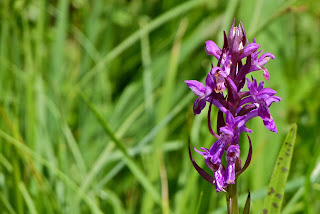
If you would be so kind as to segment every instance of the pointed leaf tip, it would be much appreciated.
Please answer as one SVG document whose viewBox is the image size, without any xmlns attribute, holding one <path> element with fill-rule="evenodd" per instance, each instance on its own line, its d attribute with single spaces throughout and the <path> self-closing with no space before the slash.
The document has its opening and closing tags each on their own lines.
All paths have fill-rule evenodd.
<svg viewBox="0 0 320 214">
<path fill-rule="evenodd" d="M 250 189 L 248 189 L 248 194 L 246 202 L 244 207 L 243 214 L 249 214 L 250 212 L 250 204 L 251 202 Z"/>
</svg>

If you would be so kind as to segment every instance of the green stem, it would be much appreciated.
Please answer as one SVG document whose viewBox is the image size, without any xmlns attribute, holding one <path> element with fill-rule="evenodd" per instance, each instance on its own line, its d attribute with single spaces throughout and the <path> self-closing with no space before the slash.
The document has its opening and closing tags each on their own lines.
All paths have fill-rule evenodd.
<svg viewBox="0 0 320 214">
<path fill-rule="evenodd" d="M 238 201 L 237 186 L 237 182 L 235 179 L 235 184 L 230 184 L 227 189 L 226 197 L 228 208 L 228 214 L 239 214 Z"/>
</svg>

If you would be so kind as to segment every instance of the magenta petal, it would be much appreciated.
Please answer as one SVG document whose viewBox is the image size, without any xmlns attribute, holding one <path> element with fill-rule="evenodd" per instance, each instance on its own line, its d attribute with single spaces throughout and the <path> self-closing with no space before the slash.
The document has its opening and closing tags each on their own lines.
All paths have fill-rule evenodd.
<svg viewBox="0 0 320 214">
<path fill-rule="evenodd" d="M 213 67 L 210 72 L 210 74 L 214 76 L 220 71 L 221 71 L 223 70 L 219 67 Z"/>
<path fill-rule="evenodd" d="M 244 123 L 245 120 L 244 120 L 247 116 L 248 115 L 244 115 L 242 116 L 237 116 L 234 120 L 234 126 L 237 126 L 238 128 L 244 125 L 245 121 Z"/>
<path fill-rule="evenodd" d="M 205 91 L 205 87 L 201 82 L 194 80 L 188 80 L 184 81 L 197 97 L 198 95 L 199 97 L 204 96 Z"/>
<path fill-rule="evenodd" d="M 258 88 L 257 89 L 258 91 L 262 90 L 264 86 L 264 82 L 262 80 L 259 84 Z"/>
<path fill-rule="evenodd" d="M 227 166 L 225 174 L 225 182 L 228 184 L 234 184 L 235 180 L 235 164 L 238 159 L 240 156 L 240 150 L 238 145 L 232 145 L 228 148 L 226 157 L 227 161 Z"/>
<path fill-rule="evenodd" d="M 249 44 L 245 49 L 244 47 L 243 51 L 240 56 L 239 59 L 242 59 L 250 55 L 254 52 L 259 48 L 261 48 L 259 47 L 261 46 L 256 43 L 253 43 Z"/>
<path fill-rule="evenodd" d="M 262 118 L 264 120 L 269 120 L 271 117 L 269 109 L 267 105 L 265 104 L 267 103 L 260 103 L 258 110 L 258 116 Z"/>
<path fill-rule="evenodd" d="M 271 117 L 268 119 L 263 120 L 263 122 L 266 128 L 270 129 L 269 130 L 278 134 L 278 132 L 274 121 L 272 117 Z"/>
<path fill-rule="evenodd" d="M 194 113 L 196 114 L 200 114 L 202 110 L 203 110 L 206 105 L 206 101 L 204 100 L 199 99 L 201 98 L 197 98 L 194 103 L 193 108 Z"/>
<path fill-rule="evenodd" d="M 229 135 L 233 136 L 234 134 L 233 130 L 231 130 L 225 127 L 221 127 L 220 130 L 220 132 L 222 132 L 228 135 Z"/>
<path fill-rule="evenodd" d="M 251 81 L 247 78 L 246 77 L 247 82 L 247 86 L 250 92 L 250 94 L 254 96 L 255 95 L 258 93 L 257 86 L 256 78 L 255 80 L 254 78 L 252 82 L 249 82 Z"/>
<path fill-rule="evenodd" d="M 282 100 L 282 98 L 277 96 L 273 96 L 268 98 L 265 100 L 265 101 L 268 107 L 274 102 L 278 102 Z"/>
<path fill-rule="evenodd" d="M 215 77 L 210 73 L 209 73 L 206 78 L 206 85 L 205 96 L 209 96 L 214 90 L 216 86 L 216 84 Z"/>
<path fill-rule="evenodd" d="M 212 55 L 213 56 L 219 60 L 220 56 L 222 52 L 220 48 L 216 45 L 216 43 L 210 40 L 209 40 L 205 42 L 206 44 L 205 50 L 208 55 Z"/>
<path fill-rule="evenodd" d="M 234 122 L 234 118 L 230 111 L 229 110 L 226 114 L 226 123 L 231 124 L 235 123 Z"/>
<path fill-rule="evenodd" d="M 262 67 L 271 59 L 269 58 L 274 59 L 275 59 L 275 56 L 273 54 L 269 53 L 266 53 L 262 54 L 259 58 L 258 63 L 260 67 Z"/>
<path fill-rule="evenodd" d="M 227 165 L 225 177 L 225 180 L 226 184 L 234 184 L 235 182 L 235 163 L 234 163 Z"/>
<path fill-rule="evenodd" d="M 268 70 L 266 68 L 262 68 L 263 72 L 263 75 L 266 80 L 269 81 L 270 76 Z"/>
<path fill-rule="evenodd" d="M 272 96 L 277 93 L 276 92 L 276 91 L 272 89 L 268 88 L 264 88 L 259 91 L 259 95 L 258 96 L 265 94 L 265 95 Z"/>
<path fill-rule="evenodd" d="M 199 148 L 202 150 L 204 150 L 204 152 L 200 151 L 195 148 L 194 149 L 198 154 L 202 155 L 205 159 L 208 158 L 208 157 L 210 154 L 208 149 L 203 147 Z"/>
<path fill-rule="evenodd" d="M 225 184 L 224 175 L 223 177 L 224 172 L 223 167 L 221 164 L 218 170 L 214 172 L 215 185 L 216 189 L 217 192 L 224 191 Z"/>
</svg>

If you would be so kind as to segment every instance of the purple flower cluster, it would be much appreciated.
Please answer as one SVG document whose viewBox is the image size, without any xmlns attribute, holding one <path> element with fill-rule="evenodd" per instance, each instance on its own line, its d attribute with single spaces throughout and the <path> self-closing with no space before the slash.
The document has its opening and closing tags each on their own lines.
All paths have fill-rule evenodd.
<svg viewBox="0 0 320 214">
<path fill-rule="evenodd" d="M 252 151 L 251 141 L 248 135 L 248 138 L 250 147 L 246 162 L 242 168 L 241 166 L 239 142 L 239 137 L 242 132 L 253 132 L 246 127 L 246 122 L 255 117 L 259 116 L 263 121 L 265 127 L 272 131 L 277 133 L 277 129 L 269 110 L 270 105 L 274 102 L 279 102 L 282 98 L 274 96 L 277 92 L 269 88 L 264 88 L 264 83 L 262 80 L 258 86 L 256 79 L 249 80 L 246 75 L 253 71 L 262 70 L 265 79 L 269 81 L 269 71 L 263 66 L 271 59 L 276 58 L 270 53 L 265 53 L 258 57 L 262 51 L 257 51 L 260 47 L 253 38 L 253 43 L 249 43 L 246 37 L 244 28 L 241 22 L 237 28 L 233 23 L 228 36 L 224 33 L 224 44 L 222 50 L 212 41 L 207 41 L 205 49 L 206 53 L 215 57 L 218 61 L 217 67 L 212 67 L 206 78 L 205 85 L 195 80 L 189 80 L 185 81 L 189 87 L 197 97 L 193 106 L 193 110 L 195 114 L 200 114 L 205 107 L 209 102 L 208 119 L 208 125 L 210 133 L 217 138 L 216 142 L 208 149 L 201 146 L 201 151 L 194 149 L 205 158 L 205 163 L 214 173 L 213 177 L 207 173 L 197 165 L 191 155 L 190 146 L 189 149 L 189 155 L 194 166 L 202 177 L 212 184 L 214 183 L 217 192 L 224 191 L 229 184 L 234 184 L 236 177 L 246 169 L 251 161 Z M 210 118 L 212 104 L 219 109 L 217 119 L 217 134 L 212 129 Z M 226 151 L 226 167 L 221 162 L 221 158 Z M 242 90 L 246 83 L 249 91 Z"/>
</svg>

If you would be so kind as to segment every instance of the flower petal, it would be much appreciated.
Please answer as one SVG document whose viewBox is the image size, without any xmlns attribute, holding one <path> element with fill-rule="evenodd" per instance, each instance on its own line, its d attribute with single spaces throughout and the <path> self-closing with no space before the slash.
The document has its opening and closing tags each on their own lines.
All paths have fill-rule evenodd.
<svg viewBox="0 0 320 214">
<path fill-rule="evenodd" d="M 261 80 L 257 89 L 258 91 L 262 90 L 264 86 L 264 82 L 262 81 Z"/>
<path fill-rule="evenodd" d="M 223 76 L 219 75 L 217 75 L 216 78 L 217 84 L 216 82 L 215 92 L 218 93 L 219 93 L 225 90 L 225 78 Z"/>
<path fill-rule="evenodd" d="M 267 107 L 266 103 L 260 103 L 258 109 L 258 116 L 259 116 L 264 120 L 268 120 L 272 117 L 271 116 L 268 106 Z"/>
<path fill-rule="evenodd" d="M 277 128 L 273 119 L 272 116 L 268 119 L 263 120 L 263 122 L 266 128 L 268 128 L 270 131 L 275 132 L 278 134 Z"/>
<path fill-rule="evenodd" d="M 274 59 L 275 59 L 275 56 L 273 54 L 269 53 L 265 53 L 263 54 L 259 57 L 258 64 L 261 68 L 262 67 L 271 59 L 269 58 Z"/>
<path fill-rule="evenodd" d="M 210 74 L 214 76 L 218 74 L 216 73 L 220 73 L 218 72 L 223 70 L 219 67 L 217 66 L 215 67 L 213 67 L 210 72 Z"/>
<path fill-rule="evenodd" d="M 219 60 L 220 56 L 222 52 L 220 48 L 216 45 L 216 43 L 210 40 L 209 40 L 205 42 L 206 44 L 205 50 L 208 55 L 212 55 L 213 56 Z"/>
<path fill-rule="evenodd" d="M 214 90 L 216 86 L 216 81 L 214 76 L 210 73 L 209 73 L 206 78 L 206 85 L 205 96 L 209 96 Z"/>
<path fill-rule="evenodd" d="M 233 136 L 234 134 L 233 130 L 231 130 L 225 127 L 221 127 L 220 130 L 220 132 L 222 132 L 228 135 L 229 135 Z"/>
<path fill-rule="evenodd" d="M 254 52 L 259 48 L 260 48 L 260 45 L 256 43 L 250 43 L 247 47 L 243 49 L 243 51 L 239 57 L 239 61 L 240 60 L 250 55 Z"/>
<path fill-rule="evenodd" d="M 205 87 L 201 82 L 194 80 L 188 80 L 184 81 L 193 92 L 195 95 L 200 97 L 204 96 L 205 91 Z"/>
<path fill-rule="evenodd" d="M 224 191 L 225 184 L 224 175 L 223 177 L 224 172 L 223 167 L 221 164 L 218 170 L 214 172 L 215 184 L 216 190 L 217 192 Z"/>
<path fill-rule="evenodd" d="M 263 72 L 263 75 L 266 80 L 269 81 L 270 76 L 268 70 L 266 68 L 262 68 Z"/>
<path fill-rule="evenodd" d="M 206 105 L 206 101 L 199 98 L 197 98 L 194 103 L 193 108 L 194 114 L 200 114 L 202 110 L 203 110 Z"/>
<path fill-rule="evenodd" d="M 254 78 L 252 82 L 249 82 L 251 81 L 247 78 L 246 77 L 247 82 L 247 86 L 249 90 L 251 95 L 254 96 L 258 93 L 257 86 L 256 78 L 255 80 Z"/>
<path fill-rule="evenodd" d="M 200 151 L 195 148 L 194 149 L 198 154 L 202 155 L 205 159 L 209 157 L 210 155 L 209 150 L 206 148 L 202 147 L 199 149 L 204 150 L 204 152 Z"/>
<path fill-rule="evenodd" d="M 230 145 L 227 151 L 226 159 L 227 161 L 227 166 L 225 174 L 225 182 L 228 184 L 234 184 L 235 182 L 235 165 L 236 161 L 240 158 L 240 152 L 239 145 Z"/>
<path fill-rule="evenodd" d="M 269 95 L 267 96 L 272 96 L 277 93 L 276 91 L 270 88 L 264 88 L 259 90 L 259 95 L 257 96 L 260 96 L 264 94 Z"/>
<path fill-rule="evenodd" d="M 273 96 L 268 98 L 265 100 L 265 101 L 268 107 L 270 107 L 270 105 L 274 102 L 278 102 L 282 100 L 282 98 L 277 96 Z"/>
</svg>

